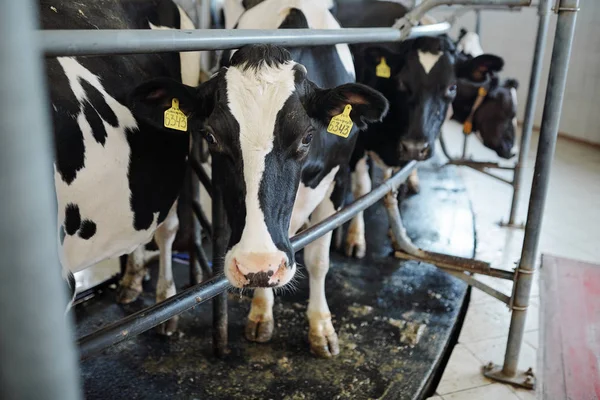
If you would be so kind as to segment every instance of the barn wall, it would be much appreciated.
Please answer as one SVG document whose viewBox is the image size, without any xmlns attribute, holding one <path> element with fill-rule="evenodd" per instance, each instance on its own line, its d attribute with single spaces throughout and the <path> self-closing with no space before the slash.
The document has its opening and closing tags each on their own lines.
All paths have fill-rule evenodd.
<svg viewBox="0 0 600 400">
<path fill-rule="evenodd" d="M 560 131 L 571 136 L 600 144 L 600 62 L 600 0 L 581 0 L 581 11 L 578 18 L 570 66 L 560 127 Z M 521 12 L 510 12 L 488 11 L 482 13 L 482 44 L 485 51 L 501 55 L 506 61 L 504 76 L 517 78 L 521 84 L 518 91 L 519 105 L 519 121 L 523 118 L 538 20 L 536 9 L 527 9 Z M 556 20 L 554 13 L 550 20 L 549 38 L 546 51 L 542 79 L 544 90 L 541 94 L 536 111 L 535 126 L 540 125 L 549 66 Z M 469 13 L 461 18 L 451 34 L 455 38 L 461 26 L 474 30 L 474 13 Z M 437 17 L 447 14 L 443 12 L 435 12 L 431 14 Z"/>
</svg>

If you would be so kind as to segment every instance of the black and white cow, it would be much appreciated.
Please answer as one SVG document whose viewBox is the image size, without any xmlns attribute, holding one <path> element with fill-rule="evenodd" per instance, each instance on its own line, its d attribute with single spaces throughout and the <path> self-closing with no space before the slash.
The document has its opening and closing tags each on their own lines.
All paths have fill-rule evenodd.
<svg viewBox="0 0 600 400">
<path fill-rule="evenodd" d="M 517 129 L 517 122 L 516 118 L 518 81 L 514 79 L 507 79 L 503 81 L 497 75 L 502 69 L 504 65 L 503 59 L 497 56 L 483 53 L 478 34 L 463 29 L 457 42 L 457 48 L 459 60 L 457 69 L 458 85 L 457 95 L 453 103 L 453 112 L 452 119 L 464 124 L 469 123 L 464 129 L 477 134 L 485 146 L 496 152 L 501 158 L 510 159 L 515 155 L 514 148 Z"/>
<path fill-rule="evenodd" d="M 366 133 L 360 135 L 351 163 L 353 195 L 357 198 L 372 190 L 367 163 L 368 157 L 385 170 L 401 167 L 411 160 L 425 160 L 432 157 L 435 144 L 457 90 L 455 69 L 456 63 L 455 45 L 444 35 L 435 37 L 421 37 L 397 43 L 351 45 L 357 72 L 357 81 L 381 91 L 390 102 L 390 111 L 381 123 L 372 124 Z M 390 27 L 408 11 L 404 6 L 396 2 L 363 0 L 343 2 L 337 1 L 337 17 L 343 27 Z M 366 254 L 363 214 L 359 214 L 351 221 L 346 242 L 346 253 L 361 258 Z M 418 179 L 414 174 L 409 178 L 408 185 L 414 192 L 418 191 Z M 387 69 L 387 74 L 379 72 L 382 66 Z"/>
<path fill-rule="evenodd" d="M 278 46 L 256 45 L 241 48 L 225 61 L 226 66 L 196 89 L 168 80 L 152 80 L 136 92 L 135 103 L 157 122 L 173 96 L 179 98 L 181 109 L 188 114 L 193 127 L 202 126 L 210 148 L 213 169 L 221 175 L 212 183 L 223 191 L 227 218 L 231 226 L 229 249 L 225 256 L 225 274 L 234 287 L 256 287 L 246 330 L 247 339 L 255 341 L 269 341 L 273 331 L 273 287 L 285 286 L 293 277 L 296 269 L 295 255 L 288 238 L 307 220 L 314 224 L 329 216 L 342 206 L 349 177 L 347 165 L 360 129 L 366 128 L 367 123 L 381 120 L 389 108 L 386 99 L 373 89 L 354 83 L 354 70 L 349 49 L 344 45 L 286 50 Z M 310 299 L 308 308 L 310 348 L 319 356 L 329 357 L 339 352 L 338 342 L 325 296 L 325 276 L 329 267 L 330 233 L 305 248 L 305 262 L 310 275 Z M 318 0 L 267 0 L 246 11 L 236 24 L 239 29 L 314 28 L 340 28 L 334 18 Z M 346 138 L 326 132 L 331 120 L 348 109 L 352 107 L 349 115 L 354 125 Z"/>
<path fill-rule="evenodd" d="M 190 146 L 189 132 L 168 129 L 147 119 L 146 109 L 130 101 L 136 87 L 146 80 L 157 77 L 169 77 L 193 86 L 198 85 L 200 58 L 198 52 L 101 57 L 58 57 L 45 60 L 49 85 L 56 153 L 54 177 L 58 208 L 59 253 L 63 269 L 73 284 L 72 274 L 105 259 L 133 252 L 154 237 L 161 252 L 156 301 L 161 301 L 176 293 L 171 270 L 171 246 L 178 227 L 176 200 L 182 185 Z M 39 4 L 43 29 L 193 29 L 193 24 L 185 13 L 170 0 L 117 0 L 72 2 L 67 0 L 55 1 L 41 0 Z M 166 333 L 171 333 L 173 324 L 163 327 Z M 124 286 L 133 285 L 125 276 Z"/>
</svg>

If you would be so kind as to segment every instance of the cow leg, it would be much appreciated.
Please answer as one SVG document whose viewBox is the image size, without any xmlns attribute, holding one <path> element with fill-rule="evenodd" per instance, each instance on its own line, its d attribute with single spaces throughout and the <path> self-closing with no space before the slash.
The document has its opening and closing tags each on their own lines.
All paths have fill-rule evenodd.
<svg viewBox="0 0 600 400">
<path fill-rule="evenodd" d="M 307 312 L 309 323 L 309 340 L 312 353 L 323 358 L 329 358 L 339 354 L 339 347 L 338 338 L 332 323 L 330 311 L 327 302 L 325 292 L 325 278 L 329 268 L 329 249 L 333 232 L 328 233 L 305 247 L 304 257 L 309 276 L 310 297 Z M 311 216 L 311 225 L 316 224 L 335 213 L 334 206 L 328 195 L 316 209 Z"/>
<path fill-rule="evenodd" d="M 145 279 L 148 272 L 146 266 L 148 263 L 159 256 L 160 252 L 156 251 L 148 251 L 145 249 L 145 245 L 141 245 L 128 256 L 125 272 L 120 282 L 116 299 L 119 304 L 128 304 L 136 300 L 143 291 L 142 284 Z"/>
<path fill-rule="evenodd" d="M 269 288 L 259 288 L 255 289 L 250 311 L 246 327 L 245 336 L 250 341 L 265 343 L 271 339 L 274 329 L 273 307 L 274 301 L 274 296 L 273 289 Z"/>
<path fill-rule="evenodd" d="M 177 214 L 177 203 L 176 201 L 165 220 L 155 232 L 154 237 L 160 252 L 159 261 L 159 272 L 156 291 L 156 303 L 159 303 L 176 294 L 176 289 L 173 278 L 172 265 L 172 246 L 179 226 L 179 222 Z M 175 332 L 177 327 L 178 316 L 175 316 L 158 327 L 158 333 L 169 336 Z"/>
<path fill-rule="evenodd" d="M 418 194 L 420 191 L 420 184 L 417 169 L 414 169 L 411 173 L 407 179 L 407 186 L 409 193 L 414 194 Z"/>
<path fill-rule="evenodd" d="M 357 258 L 363 258 L 366 254 L 365 225 L 363 212 L 361 211 L 353 218 L 350 224 L 346 240 L 346 255 L 350 257 L 354 255 Z M 367 163 L 367 155 L 359 160 L 352 174 L 351 179 L 353 196 L 355 200 L 371 191 L 372 185 L 369 173 L 369 169 Z"/>
</svg>

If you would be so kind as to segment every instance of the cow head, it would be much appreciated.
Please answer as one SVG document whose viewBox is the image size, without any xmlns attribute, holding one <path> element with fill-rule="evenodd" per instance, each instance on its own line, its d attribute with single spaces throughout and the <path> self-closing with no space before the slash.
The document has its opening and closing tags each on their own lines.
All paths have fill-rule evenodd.
<svg viewBox="0 0 600 400">
<path fill-rule="evenodd" d="M 330 89 L 321 89 L 308 79 L 305 67 L 292 61 L 288 52 L 283 48 L 267 45 L 255 45 L 242 48 L 233 55 L 227 68 L 222 68 L 210 80 L 195 89 L 166 79 L 153 80 L 138 87 L 131 97 L 132 108 L 136 114 L 162 126 L 164 111 L 170 107 L 173 98 L 178 98 L 181 110 L 188 116 L 189 127 L 192 132 L 200 132 L 208 142 L 212 158 L 212 170 L 216 171 L 214 185 L 223 195 L 224 204 L 231 231 L 229 247 L 225 257 L 225 275 L 235 287 L 275 287 L 285 285 L 293 277 L 296 267 L 293 250 L 288 237 L 289 224 L 303 164 L 310 150 L 312 141 L 322 135 L 331 135 L 325 132 L 333 116 L 341 115 L 348 104 L 352 106 L 350 117 L 353 122 L 352 135 L 365 128 L 367 122 L 379 121 L 387 111 L 388 103 L 382 95 L 363 85 L 347 84 Z"/>
<path fill-rule="evenodd" d="M 424 160 L 432 157 L 434 144 L 438 137 L 449 106 L 456 94 L 456 89 L 454 44 L 445 36 L 438 37 L 424 37 L 408 40 L 399 45 L 389 46 L 374 46 L 364 47 L 356 53 L 358 80 L 382 92 L 390 102 L 390 112 L 381 124 L 370 130 L 366 143 L 366 148 L 372 150 L 389 166 L 397 166 L 406 161 L 413 160 Z M 389 67 L 389 75 L 377 73 L 383 62 Z"/>
<path fill-rule="evenodd" d="M 457 63 L 458 91 L 452 107 L 454 114 L 452 118 L 462 123 L 466 120 L 469 114 L 473 113 L 472 130 L 478 133 L 484 145 L 494 151 L 502 158 L 509 159 L 514 156 L 513 150 L 517 127 L 516 115 L 517 109 L 517 95 L 518 81 L 509 78 L 503 82 L 497 77 L 497 73 L 501 71 L 504 63 L 501 58 L 490 54 L 483 54 L 473 58 L 461 55 L 462 60 Z M 485 90 L 485 98 L 478 105 L 477 98 L 481 87 Z"/>
</svg>

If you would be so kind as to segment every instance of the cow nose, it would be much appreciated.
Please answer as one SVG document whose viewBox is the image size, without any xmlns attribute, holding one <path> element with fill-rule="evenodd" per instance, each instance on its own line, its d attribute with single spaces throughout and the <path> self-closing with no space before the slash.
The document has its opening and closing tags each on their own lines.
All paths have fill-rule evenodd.
<svg viewBox="0 0 600 400">
<path fill-rule="evenodd" d="M 422 141 L 407 139 L 400 141 L 400 149 L 402 158 L 406 160 L 424 160 L 428 158 L 430 154 L 430 144 L 426 141 Z"/>
<path fill-rule="evenodd" d="M 240 280 L 244 287 L 271 287 L 280 284 L 284 277 L 287 267 L 287 258 L 283 252 L 278 251 L 271 253 L 243 253 L 237 254 L 233 260 L 233 267 L 237 273 L 242 276 Z"/>
</svg>

